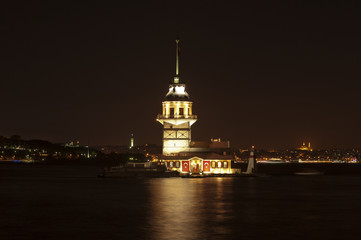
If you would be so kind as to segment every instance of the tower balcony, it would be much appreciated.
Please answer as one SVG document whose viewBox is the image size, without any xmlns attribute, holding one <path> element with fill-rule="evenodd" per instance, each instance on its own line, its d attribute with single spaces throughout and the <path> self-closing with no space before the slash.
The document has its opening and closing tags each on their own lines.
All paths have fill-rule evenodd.
<svg viewBox="0 0 361 240">
<path fill-rule="evenodd" d="M 157 119 L 197 119 L 197 115 L 168 115 L 158 114 L 157 117 Z"/>
<path fill-rule="evenodd" d="M 197 115 L 168 115 L 158 114 L 157 117 L 157 121 L 163 124 L 166 122 L 175 125 L 183 124 L 184 123 L 189 122 L 190 124 L 191 125 L 197 121 Z"/>
</svg>

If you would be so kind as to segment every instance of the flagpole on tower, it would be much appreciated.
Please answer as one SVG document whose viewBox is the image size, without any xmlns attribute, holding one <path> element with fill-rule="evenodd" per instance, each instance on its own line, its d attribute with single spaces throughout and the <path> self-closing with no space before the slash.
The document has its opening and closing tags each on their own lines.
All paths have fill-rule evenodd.
<svg viewBox="0 0 361 240">
<path fill-rule="evenodd" d="M 179 74 L 179 47 L 178 45 L 179 41 L 179 37 L 177 37 L 175 41 L 176 41 L 176 74 L 177 78 Z"/>
</svg>

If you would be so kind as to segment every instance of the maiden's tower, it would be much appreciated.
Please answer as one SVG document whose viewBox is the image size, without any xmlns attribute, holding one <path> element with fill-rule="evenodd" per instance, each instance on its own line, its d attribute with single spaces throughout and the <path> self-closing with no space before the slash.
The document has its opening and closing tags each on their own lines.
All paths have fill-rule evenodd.
<svg viewBox="0 0 361 240">
<path fill-rule="evenodd" d="M 186 91 L 186 83 L 180 78 L 179 71 L 179 39 L 176 39 L 176 67 L 175 76 L 169 84 L 169 89 L 162 104 L 162 114 L 158 114 L 157 119 L 163 126 L 163 150 L 159 160 L 163 164 L 170 170 L 174 170 L 178 171 L 182 174 L 222 174 L 233 173 L 231 167 L 231 162 L 234 158 L 230 154 L 230 146 L 229 142 L 222 142 L 219 138 L 215 138 L 208 141 L 196 142 L 191 140 L 191 127 L 197 120 L 197 116 L 193 115 L 192 106 L 193 104 L 188 93 Z"/>
</svg>

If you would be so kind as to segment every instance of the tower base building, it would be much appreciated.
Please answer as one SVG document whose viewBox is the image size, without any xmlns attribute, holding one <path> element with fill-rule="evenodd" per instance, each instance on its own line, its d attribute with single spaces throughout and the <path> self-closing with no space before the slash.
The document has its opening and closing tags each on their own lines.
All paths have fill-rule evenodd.
<svg viewBox="0 0 361 240">
<path fill-rule="evenodd" d="M 229 142 L 214 142 L 214 139 L 211 139 L 211 141 L 191 142 L 189 149 L 185 152 L 180 152 L 172 156 L 166 155 L 161 156 L 161 162 L 166 166 L 168 170 L 181 172 L 179 173 L 183 174 L 219 174 L 234 174 L 235 170 L 231 168 L 232 162 L 234 161 L 234 157 L 230 153 Z"/>
</svg>

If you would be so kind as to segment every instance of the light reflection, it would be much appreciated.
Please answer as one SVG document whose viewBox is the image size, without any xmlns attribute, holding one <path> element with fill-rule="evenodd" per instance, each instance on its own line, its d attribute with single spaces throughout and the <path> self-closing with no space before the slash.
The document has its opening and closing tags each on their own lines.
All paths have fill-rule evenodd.
<svg viewBox="0 0 361 240">
<path fill-rule="evenodd" d="M 231 201 L 225 201 L 226 196 L 225 191 L 230 192 L 229 181 L 220 178 L 198 179 L 187 179 L 176 178 L 172 179 L 153 179 L 149 185 L 149 190 L 151 195 L 150 212 L 147 221 L 147 225 L 151 230 L 152 234 L 151 239 L 206 239 L 207 236 L 224 236 L 230 234 L 229 225 L 225 223 L 230 220 L 232 205 Z M 228 199 L 230 194 L 226 194 Z"/>
<path fill-rule="evenodd" d="M 216 184 L 214 193 L 215 195 L 215 201 L 213 201 L 213 205 L 215 220 L 216 220 L 215 229 L 215 233 L 221 234 L 223 235 L 230 234 L 229 228 L 224 224 L 223 224 L 229 217 L 230 219 L 230 214 L 227 214 L 227 208 L 230 204 L 229 202 L 225 201 L 225 193 L 224 189 L 225 183 L 225 179 L 221 178 L 216 178 Z"/>
</svg>

